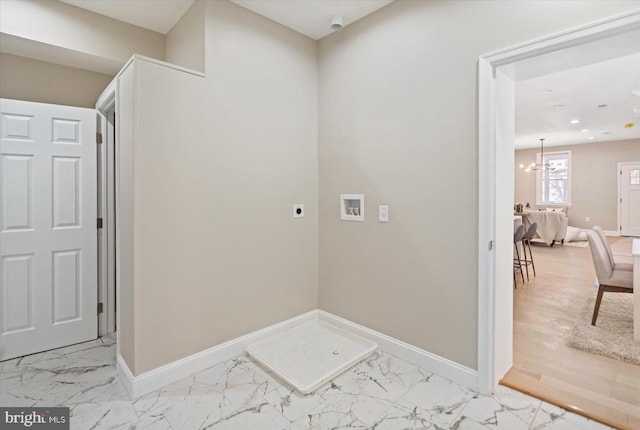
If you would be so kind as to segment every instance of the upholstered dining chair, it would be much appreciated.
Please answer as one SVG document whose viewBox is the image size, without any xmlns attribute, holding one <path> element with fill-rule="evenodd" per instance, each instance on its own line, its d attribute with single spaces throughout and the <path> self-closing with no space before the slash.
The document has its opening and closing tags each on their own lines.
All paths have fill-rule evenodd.
<svg viewBox="0 0 640 430">
<path fill-rule="evenodd" d="M 524 225 L 520 224 L 514 233 L 514 249 L 515 253 L 514 264 L 514 287 L 517 288 L 515 271 L 518 270 L 520 271 L 523 283 L 524 283 L 524 275 L 522 271 L 522 267 L 519 248 L 517 244 L 521 242 L 524 235 Z"/>
<path fill-rule="evenodd" d="M 615 269 L 608 256 L 605 246 L 599 236 L 595 231 L 588 230 L 586 233 L 588 240 L 595 268 L 599 286 L 592 319 L 592 325 L 595 325 L 604 292 L 633 293 L 633 272 L 625 270 Z"/>
<path fill-rule="evenodd" d="M 593 229 L 598 235 L 606 249 L 608 257 L 612 266 L 614 270 L 618 270 L 633 271 L 633 263 L 617 263 L 614 259 L 613 253 L 609 243 L 604 233 L 603 229 L 599 226 L 594 226 Z"/>
</svg>

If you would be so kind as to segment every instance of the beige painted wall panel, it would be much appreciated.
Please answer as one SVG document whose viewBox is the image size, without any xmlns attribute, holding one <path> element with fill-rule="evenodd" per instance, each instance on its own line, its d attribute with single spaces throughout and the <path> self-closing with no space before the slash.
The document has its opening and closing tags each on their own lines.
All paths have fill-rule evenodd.
<svg viewBox="0 0 640 430">
<path fill-rule="evenodd" d="M 166 36 L 165 53 L 165 58 L 167 62 L 195 70 L 204 72 L 204 13 L 205 5 L 203 1 L 196 1 L 193 5 L 176 24 Z"/>
<path fill-rule="evenodd" d="M 477 365 L 477 263 L 478 210 L 477 170 L 477 59 L 482 54 L 637 7 L 639 2 L 582 2 L 578 8 L 573 1 L 504 1 L 482 2 L 456 1 L 397 1 L 319 42 L 320 292 L 321 308 L 475 369 Z M 339 221 L 339 193 L 365 193 L 365 223 Z M 389 205 L 390 223 L 377 223 L 377 205 Z"/>
<path fill-rule="evenodd" d="M 64 105 L 93 108 L 99 96 L 113 78 L 112 76 L 12 55 L 0 53 L 0 97 L 5 98 Z"/>
<path fill-rule="evenodd" d="M 317 150 L 317 61 L 314 41 L 228 2 L 208 2 L 206 8 L 206 79 L 167 72 L 164 68 L 140 61 L 139 128 L 136 156 L 136 268 L 135 297 L 136 375 L 318 307 Z M 304 203 L 306 216 L 300 220 L 292 217 L 292 204 Z"/>
<path fill-rule="evenodd" d="M 117 60 L 123 65 L 135 53 L 162 60 L 164 56 L 164 35 L 57 1 L 47 0 L 0 0 L 0 26 L 2 33 L 94 56 Z"/>
<path fill-rule="evenodd" d="M 572 163 L 571 188 L 572 204 L 568 211 L 569 219 L 569 225 L 580 228 L 591 228 L 598 225 L 606 230 L 617 231 L 618 227 L 617 210 L 618 188 L 618 162 L 640 162 L 640 139 L 630 140 L 605 142 L 566 146 L 545 148 L 545 152 L 570 150 Z M 534 206 L 536 199 L 536 175 L 519 168 L 520 163 L 527 165 L 535 159 L 539 149 L 515 150 L 515 202 L 522 203 L 530 202 Z M 590 222 L 586 222 L 586 217 L 590 217 Z"/>
</svg>

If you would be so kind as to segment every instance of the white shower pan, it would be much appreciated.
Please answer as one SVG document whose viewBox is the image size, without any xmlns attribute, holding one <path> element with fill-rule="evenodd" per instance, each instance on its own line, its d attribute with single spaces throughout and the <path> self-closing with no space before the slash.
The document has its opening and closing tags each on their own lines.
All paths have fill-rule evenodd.
<svg viewBox="0 0 640 430">
<path fill-rule="evenodd" d="M 247 346 L 246 351 L 250 356 L 275 374 L 302 394 L 310 393 L 372 354 L 377 347 L 376 343 L 333 326 L 324 322 L 315 320 L 304 323 L 286 330 L 278 334 Z"/>
</svg>

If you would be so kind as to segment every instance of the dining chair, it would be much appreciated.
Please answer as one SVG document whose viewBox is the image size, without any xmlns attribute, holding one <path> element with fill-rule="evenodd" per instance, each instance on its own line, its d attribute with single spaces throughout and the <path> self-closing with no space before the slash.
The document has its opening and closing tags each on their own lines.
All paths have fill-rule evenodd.
<svg viewBox="0 0 640 430">
<path fill-rule="evenodd" d="M 633 271 L 633 263 L 624 263 L 616 262 L 614 258 L 612 250 L 603 230 L 600 226 L 594 226 L 593 229 L 598 235 L 602 242 L 606 250 L 609 259 L 612 266 L 614 270 L 618 270 Z"/>
<path fill-rule="evenodd" d="M 633 293 L 633 272 L 625 270 L 615 269 L 607 255 L 607 251 L 598 234 L 595 231 L 589 230 L 586 233 L 590 248 L 599 286 L 591 324 L 595 326 L 604 292 Z"/>
</svg>

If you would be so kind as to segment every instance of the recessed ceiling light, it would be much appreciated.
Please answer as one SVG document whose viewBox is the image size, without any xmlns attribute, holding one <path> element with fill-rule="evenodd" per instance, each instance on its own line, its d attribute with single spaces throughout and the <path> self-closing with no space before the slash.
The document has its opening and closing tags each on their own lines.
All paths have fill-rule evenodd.
<svg viewBox="0 0 640 430">
<path fill-rule="evenodd" d="M 580 120 L 576 119 L 572 120 L 569 122 L 572 124 L 576 124 L 580 123 Z"/>
<path fill-rule="evenodd" d="M 584 129 L 580 130 L 582 133 L 585 133 L 589 131 L 588 129 Z"/>
<path fill-rule="evenodd" d="M 564 109 L 566 106 L 562 104 L 557 104 L 553 106 L 554 108 L 559 109 Z"/>
<path fill-rule="evenodd" d="M 588 137 L 587 138 L 587 139 L 592 140 L 596 139 L 595 138 L 594 136 L 590 136 Z"/>
<path fill-rule="evenodd" d="M 606 108 L 609 106 L 606 104 L 601 104 L 597 106 L 597 108 L 602 109 Z"/>
<path fill-rule="evenodd" d="M 606 135 L 611 134 L 611 132 L 610 131 L 606 131 L 601 134 Z"/>
</svg>

